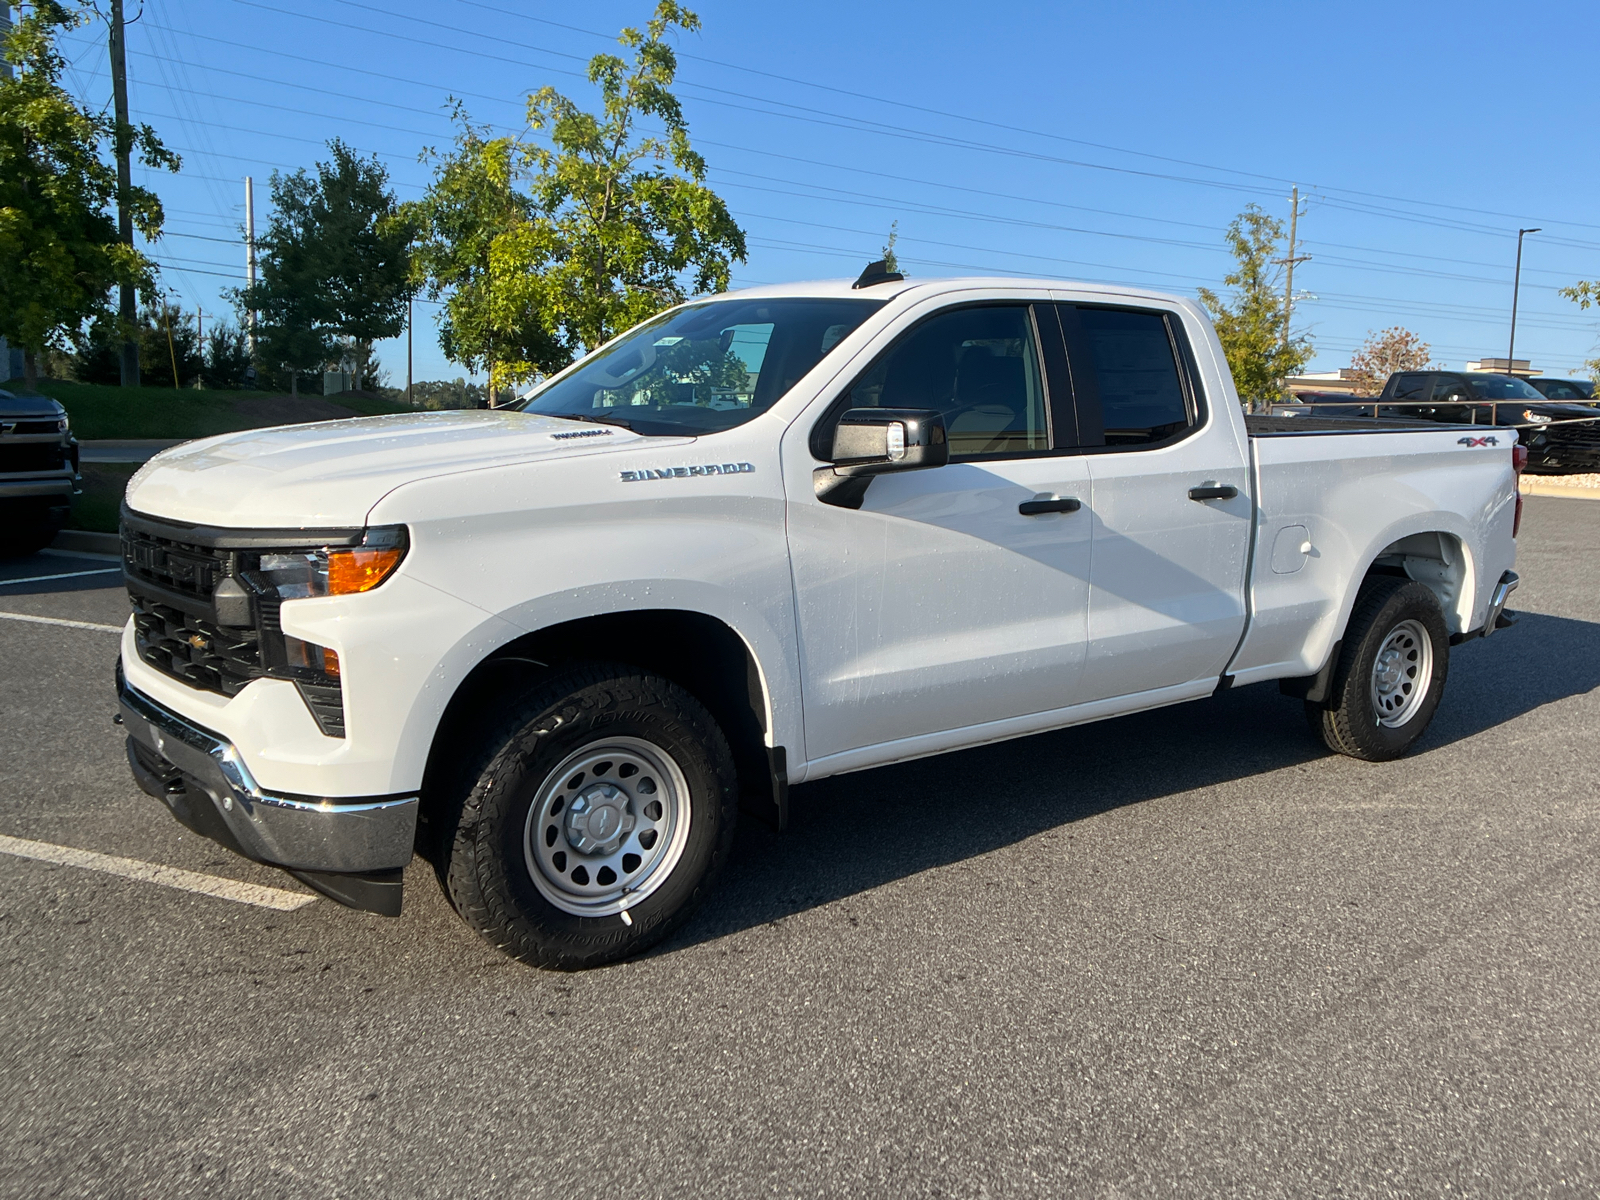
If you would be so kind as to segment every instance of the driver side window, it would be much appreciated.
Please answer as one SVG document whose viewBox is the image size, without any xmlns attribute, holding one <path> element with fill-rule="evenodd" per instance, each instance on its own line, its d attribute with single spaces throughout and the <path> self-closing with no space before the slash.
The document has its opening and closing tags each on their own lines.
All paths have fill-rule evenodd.
<svg viewBox="0 0 1600 1200">
<path fill-rule="evenodd" d="M 847 408 L 884 407 L 934 409 L 944 414 L 952 458 L 1037 452 L 1050 448 L 1045 397 L 1031 315 L 1026 304 L 955 309 L 935 316 L 915 328 L 887 352 L 851 387 Z"/>
</svg>

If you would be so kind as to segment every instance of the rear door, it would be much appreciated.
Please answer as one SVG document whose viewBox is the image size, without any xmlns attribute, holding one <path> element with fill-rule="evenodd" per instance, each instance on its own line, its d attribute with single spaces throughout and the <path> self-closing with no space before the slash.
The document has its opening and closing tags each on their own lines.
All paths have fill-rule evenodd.
<svg viewBox="0 0 1600 1200">
<path fill-rule="evenodd" d="M 1089 647 L 1081 692 L 1085 701 L 1127 696 L 1219 677 L 1243 634 L 1246 563 L 1252 529 L 1246 448 L 1238 425 L 1209 410 L 1179 312 L 1076 303 L 1057 306 L 1068 353 L 1083 446 L 1093 489 L 1093 560 L 1089 606 Z"/>
</svg>

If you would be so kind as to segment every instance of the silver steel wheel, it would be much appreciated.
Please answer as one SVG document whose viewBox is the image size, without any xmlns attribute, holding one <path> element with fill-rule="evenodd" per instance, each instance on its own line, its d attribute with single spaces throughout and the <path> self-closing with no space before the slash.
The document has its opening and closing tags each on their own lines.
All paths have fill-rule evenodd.
<svg viewBox="0 0 1600 1200">
<path fill-rule="evenodd" d="M 1406 724 L 1416 713 L 1426 698 L 1431 684 L 1433 665 L 1433 645 L 1428 631 L 1418 620 L 1407 620 L 1396 626 L 1385 638 L 1374 660 L 1370 683 L 1370 693 L 1378 725 L 1396 727 Z"/>
<path fill-rule="evenodd" d="M 664 882 L 678 863 L 688 838 L 690 819 L 689 791 L 683 772 L 671 755 L 651 742 L 631 737 L 614 737 L 589 744 L 565 758 L 542 782 L 529 811 L 525 834 L 525 855 L 532 881 L 544 897 L 563 911 L 582 917 L 617 914 L 641 901 Z"/>
</svg>

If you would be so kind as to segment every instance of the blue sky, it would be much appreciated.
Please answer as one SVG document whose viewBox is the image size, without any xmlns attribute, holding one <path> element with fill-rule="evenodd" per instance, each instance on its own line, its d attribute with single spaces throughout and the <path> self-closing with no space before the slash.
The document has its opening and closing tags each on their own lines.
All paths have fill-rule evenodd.
<svg viewBox="0 0 1600 1200">
<path fill-rule="evenodd" d="M 1343 366 L 1368 330 L 1399 324 L 1420 333 L 1449 364 L 1505 353 L 1517 227 L 1542 226 L 1525 243 L 1516 354 L 1553 373 L 1572 373 L 1600 348 L 1600 317 L 1560 298 L 1559 285 L 1600 277 L 1600 92 L 1592 78 L 1600 5 L 1589 3 L 1484 4 L 868 3 L 815 0 L 803 5 L 706 0 L 696 5 L 705 29 L 680 41 L 680 90 L 694 143 L 750 241 L 749 262 L 735 267 L 734 285 L 855 275 L 899 220 L 901 259 L 913 277 L 1002 273 L 1134 283 L 1190 295 L 1229 269 L 1221 237 L 1231 217 L 1251 201 L 1286 219 L 1292 183 L 1306 195 L 1296 321 L 1317 345 L 1313 370 Z M 449 143 L 448 97 L 463 99 L 476 120 L 521 129 L 526 93 L 546 83 L 588 102 L 583 63 L 649 14 L 649 0 L 147 0 L 129 35 L 132 109 L 185 158 L 181 176 L 150 178 L 168 205 L 168 235 L 157 248 L 165 284 L 186 308 L 225 313 L 223 290 L 242 281 L 242 177 L 255 176 L 257 225 L 265 221 L 270 172 L 311 164 L 330 137 L 381 155 L 402 199 L 419 196 L 430 174 L 417 152 Z M 89 26 L 71 38 L 69 84 L 98 106 L 110 95 L 102 27 Z M 417 305 L 416 378 L 462 375 L 439 351 L 430 306 Z M 392 384 L 405 383 L 404 342 L 379 346 Z"/>
</svg>

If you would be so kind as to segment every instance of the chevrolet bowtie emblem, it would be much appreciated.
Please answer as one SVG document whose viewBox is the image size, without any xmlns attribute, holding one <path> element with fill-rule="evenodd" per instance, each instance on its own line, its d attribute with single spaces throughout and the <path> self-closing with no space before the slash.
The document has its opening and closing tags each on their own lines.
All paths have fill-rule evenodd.
<svg viewBox="0 0 1600 1200">
<path fill-rule="evenodd" d="M 189 645 L 194 649 L 203 651 L 209 648 L 209 642 L 205 637 L 199 634 L 193 634 L 187 640 Z"/>
</svg>

